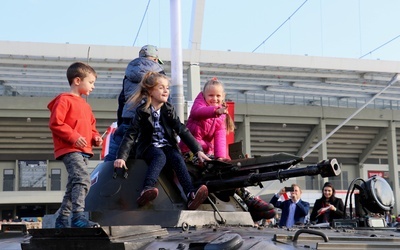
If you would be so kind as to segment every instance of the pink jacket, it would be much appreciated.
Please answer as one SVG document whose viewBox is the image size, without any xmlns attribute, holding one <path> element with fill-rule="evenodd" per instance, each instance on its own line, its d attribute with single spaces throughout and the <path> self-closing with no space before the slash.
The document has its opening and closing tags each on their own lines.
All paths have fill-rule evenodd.
<svg viewBox="0 0 400 250">
<path fill-rule="evenodd" d="M 229 158 L 227 153 L 226 136 L 226 132 L 225 115 L 216 115 L 215 110 L 221 107 L 209 106 L 206 102 L 204 98 L 202 93 L 199 93 L 194 102 L 186 125 L 192 134 L 201 145 L 205 153 L 214 155 L 217 158 Z M 179 145 L 183 154 L 190 151 L 188 147 L 181 141 Z"/>
</svg>

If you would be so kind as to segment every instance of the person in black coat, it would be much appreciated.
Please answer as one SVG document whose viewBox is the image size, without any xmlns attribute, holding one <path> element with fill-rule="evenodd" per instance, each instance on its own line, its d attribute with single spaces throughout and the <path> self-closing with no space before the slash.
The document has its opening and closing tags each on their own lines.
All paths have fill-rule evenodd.
<svg viewBox="0 0 400 250">
<path fill-rule="evenodd" d="M 134 94 L 139 87 L 140 82 L 145 74 L 150 71 L 160 73 L 165 75 L 164 68 L 159 64 L 163 64 L 158 55 L 158 50 L 156 46 L 150 45 L 144 45 L 139 52 L 139 57 L 131 61 L 128 65 L 125 72 L 125 76 L 123 80 L 122 89 L 118 98 L 117 123 L 118 127 L 110 137 L 108 149 L 108 154 L 104 157 L 104 161 L 113 161 L 116 159 L 116 155 L 124 134 L 128 128 L 135 114 L 135 110 L 134 103 L 128 101 Z"/>
<path fill-rule="evenodd" d="M 126 161 L 130 155 L 131 149 L 135 148 L 135 159 L 142 159 L 147 163 L 148 167 L 142 191 L 137 201 L 139 206 L 143 206 L 155 199 L 158 195 L 158 190 L 155 186 L 159 175 L 164 167 L 173 169 L 185 193 L 188 203 L 188 209 L 193 210 L 198 208 L 208 196 L 208 190 L 206 186 L 194 187 L 183 157 L 180 151 L 176 137 L 178 135 L 180 138 L 201 161 L 210 160 L 205 154 L 201 146 L 186 127 L 180 120 L 175 111 L 173 105 L 168 102 L 169 92 L 169 79 L 163 74 L 156 72 L 149 72 L 144 75 L 138 90 L 133 96 L 131 101 L 137 106 L 135 115 L 128 129 L 125 133 L 117 154 L 117 158 L 114 162 L 114 168 L 121 168 L 126 167 Z"/>
<path fill-rule="evenodd" d="M 310 222 L 323 223 L 331 223 L 333 219 L 342 219 L 344 212 L 344 205 L 342 199 L 335 196 L 335 189 L 330 182 L 326 182 L 322 189 L 322 197 L 316 200 L 310 217 Z"/>
</svg>

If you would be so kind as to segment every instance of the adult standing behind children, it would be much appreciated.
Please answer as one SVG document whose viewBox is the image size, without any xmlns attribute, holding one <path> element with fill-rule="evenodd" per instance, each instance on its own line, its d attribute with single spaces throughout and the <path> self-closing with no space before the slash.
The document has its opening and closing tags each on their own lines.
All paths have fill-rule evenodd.
<svg viewBox="0 0 400 250">
<path fill-rule="evenodd" d="M 128 102 L 138 88 L 140 82 L 145 73 L 151 71 L 165 74 L 164 70 L 161 65 L 163 62 L 159 58 L 158 50 L 156 46 L 150 45 L 144 45 L 139 52 L 139 57 L 131 61 L 128 65 L 125 72 L 125 76 L 123 80 L 123 86 L 120 94 L 118 98 L 118 102 L 117 121 L 118 127 L 112 136 L 111 136 L 108 154 L 105 156 L 104 161 L 114 161 L 116 158 L 116 154 L 124 134 L 128 128 L 131 120 L 135 114 L 135 107 L 132 107 L 132 102 Z"/>
<path fill-rule="evenodd" d="M 206 160 L 210 160 L 204 153 L 201 147 L 186 127 L 180 120 L 175 111 L 173 105 L 168 102 L 169 92 L 169 80 L 165 75 L 155 72 L 149 72 L 144 75 L 139 88 L 130 101 L 135 105 L 139 105 L 136 109 L 136 113 L 129 127 L 124 136 L 117 154 L 117 160 L 114 161 L 114 167 L 120 168 L 125 167 L 132 147 L 136 146 L 136 153 L 135 158 L 139 158 L 144 159 L 148 166 L 142 192 L 137 200 L 138 205 L 142 206 L 155 199 L 158 194 L 158 190 L 155 186 L 159 175 L 164 167 L 173 169 L 184 191 L 188 201 L 187 208 L 193 210 L 198 208 L 208 196 L 208 190 L 206 186 L 202 185 L 198 188 L 194 187 L 182 155 L 179 150 L 176 135 L 180 137 L 198 157 L 200 161 Z"/>
<path fill-rule="evenodd" d="M 322 189 L 322 197 L 316 200 L 312 211 L 310 217 L 310 222 L 323 223 L 331 223 L 333 219 L 342 219 L 344 212 L 344 205 L 342 199 L 335 196 L 335 189 L 330 182 L 326 182 Z"/>
<path fill-rule="evenodd" d="M 292 184 L 293 190 L 290 195 L 290 199 L 283 201 L 279 201 L 280 196 L 286 193 L 285 188 L 281 189 L 279 193 L 275 194 L 270 201 L 274 206 L 281 209 L 281 216 L 279 224 L 280 227 L 285 227 L 290 228 L 294 225 L 301 225 L 305 223 L 305 217 L 308 215 L 310 206 L 308 202 L 301 200 L 301 196 L 302 192 L 300 188 L 297 184 Z"/>
<path fill-rule="evenodd" d="M 194 101 L 186 126 L 201 145 L 204 152 L 211 158 L 215 158 L 219 160 L 223 160 L 229 158 L 227 150 L 226 134 L 234 131 L 234 124 L 229 114 L 225 105 L 225 93 L 223 84 L 215 77 L 205 83 L 202 92 L 200 92 Z M 246 204 L 251 215 L 254 221 L 258 221 L 262 219 L 269 219 L 275 217 L 275 212 L 274 207 L 261 199 L 251 194 L 248 189 L 242 188 L 235 191 L 240 196 Z M 199 165 L 197 157 L 193 154 L 185 143 L 181 141 L 179 145 L 185 158 L 185 161 L 197 166 Z"/>
<path fill-rule="evenodd" d="M 87 219 L 84 214 L 85 200 L 90 188 L 90 176 L 87 170 L 88 162 L 89 158 L 93 156 L 92 147 L 102 145 L 102 139 L 96 128 L 96 120 L 90 106 L 82 96 L 83 95 L 88 96 L 95 88 L 94 84 L 97 77 L 95 70 L 90 66 L 84 63 L 76 62 L 69 66 L 66 73 L 70 88 L 69 93 L 61 93 L 50 102 L 47 106 L 51 113 L 49 123 L 49 127 L 52 133 L 55 157 L 58 160 L 62 160 L 68 172 L 68 180 L 65 193 L 60 207 L 58 216 L 55 223 L 55 228 L 65 228 L 70 226 L 68 219 L 72 211 L 71 227 L 85 228 L 98 226 L 98 224 Z"/>
</svg>

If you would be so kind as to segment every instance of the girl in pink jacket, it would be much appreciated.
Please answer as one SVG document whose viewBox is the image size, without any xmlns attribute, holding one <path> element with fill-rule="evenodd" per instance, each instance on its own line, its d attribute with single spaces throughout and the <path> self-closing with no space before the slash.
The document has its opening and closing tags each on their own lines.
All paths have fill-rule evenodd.
<svg viewBox="0 0 400 250">
<path fill-rule="evenodd" d="M 199 93 L 194 102 L 186 125 L 192 134 L 201 145 L 204 151 L 208 156 L 212 156 L 216 159 L 229 159 L 226 142 L 226 134 L 234 131 L 234 124 L 228 113 L 228 111 L 224 101 L 225 95 L 223 84 L 214 77 L 205 84 L 202 92 Z M 182 141 L 179 145 L 187 161 L 189 161 L 198 166 L 198 162 L 189 149 Z"/>
<path fill-rule="evenodd" d="M 225 94 L 223 84 L 214 77 L 205 84 L 202 92 L 198 94 L 194 102 L 186 125 L 192 134 L 201 145 L 204 152 L 209 158 L 213 158 L 220 160 L 229 159 L 226 142 L 226 134 L 234 131 L 234 124 L 229 114 L 224 102 Z M 252 217 L 255 222 L 264 219 L 269 219 L 274 217 L 276 213 L 273 205 L 251 194 L 247 188 L 235 189 L 236 194 L 245 202 Z M 197 166 L 201 164 L 184 143 L 180 142 L 180 147 L 186 162 L 190 163 Z"/>
</svg>

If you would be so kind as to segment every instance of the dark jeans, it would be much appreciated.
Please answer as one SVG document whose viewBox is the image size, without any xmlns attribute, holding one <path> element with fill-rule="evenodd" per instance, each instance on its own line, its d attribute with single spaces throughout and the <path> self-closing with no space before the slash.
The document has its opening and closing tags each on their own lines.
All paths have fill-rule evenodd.
<svg viewBox="0 0 400 250">
<path fill-rule="evenodd" d="M 90 176 L 87 170 L 88 158 L 86 158 L 79 152 L 75 152 L 66 154 L 62 159 L 66 167 L 68 174 L 68 180 L 65 193 L 60 209 L 60 214 L 65 216 L 69 216 L 71 212 L 83 212 L 85 207 L 85 199 L 89 191 L 90 187 Z"/>
<path fill-rule="evenodd" d="M 179 150 L 170 146 L 165 146 L 161 148 L 151 146 L 144 152 L 143 159 L 147 162 L 148 168 L 144 184 L 144 187 L 149 186 L 154 187 L 161 172 L 164 167 L 170 168 L 174 170 L 177 177 L 186 195 L 190 192 L 195 191 L 191 179 L 190 175 L 188 171 L 182 155 Z"/>
</svg>

